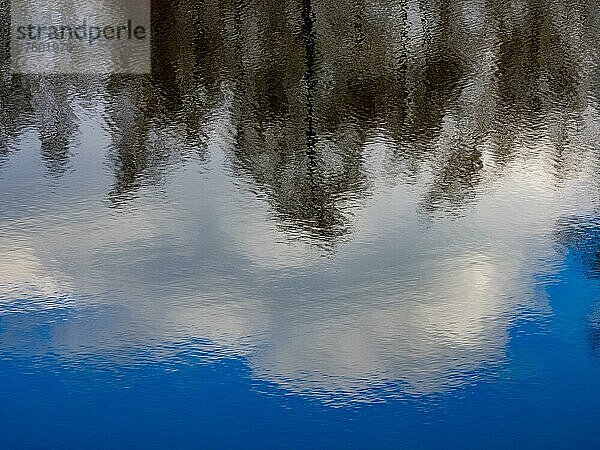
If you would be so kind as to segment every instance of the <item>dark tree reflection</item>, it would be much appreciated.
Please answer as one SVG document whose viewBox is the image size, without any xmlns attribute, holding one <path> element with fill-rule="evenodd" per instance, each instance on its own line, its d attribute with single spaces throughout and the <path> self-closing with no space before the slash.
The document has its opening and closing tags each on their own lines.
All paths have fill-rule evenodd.
<svg viewBox="0 0 600 450">
<path fill-rule="evenodd" d="M 22 77 L 10 76 L 8 64 L 2 64 L 0 84 L 0 165 L 4 162 L 11 152 L 9 143 L 20 135 L 23 129 L 29 125 L 33 112 L 31 106 L 31 95 L 29 90 Z"/>
<path fill-rule="evenodd" d="M 31 111 L 30 98 L 30 93 L 28 87 L 21 76 L 11 76 L 10 69 L 10 42 L 6 39 L 0 39 L 0 167 L 8 156 L 11 150 L 9 144 L 13 139 L 17 137 L 30 120 Z M 8 2 L 4 0 L 0 0 L 0 36 L 8 36 L 10 29 L 10 10 Z"/>
<path fill-rule="evenodd" d="M 335 242 L 349 233 L 353 208 L 370 194 L 373 177 L 366 162 L 379 143 L 374 136 L 386 140 L 384 168 L 400 183 L 426 180 L 427 186 L 419 202 L 421 212 L 429 217 L 455 212 L 476 201 L 485 181 L 502 175 L 514 160 L 542 156 L 550 161 L 558 184 L 581 167 L 584 153 L 597 150 L 597 142 L 586 138 L 586 115 L 598 110 L 600 84 L 598 80 L 600 25 L 596 6 L 584 1 L 526 0 L 515 5 L 497 0 L 473 0 L 458 3 L 447 0 L 342 0 L 335 2 L 320 0 L 208 0 L 200 2 L 153 0 L 153 73 L 148 76 L 116 76 L 106 79 L 100 96 L 106 105 L 104 117 L 111 140 L 107 158 L 115 180 L 108 197 L 112 205 L 126 205 L 142 185 L 160 185 L 172 165 L 186 157 L 207 158 L 211 121 L 218 117 L 234 138 L 226 156 L 237 176 L 250 180 L 271 204 L 280 226 L 320 244 Z M 85 91 L 85 83 L 9 75 L 6 47 L 2 49 L 0 158 L 8 156 L 8 145 L 35 116 L 44 160 L 53 177 L 67 169 L 79 126 L 68 91 Z"/>
<path fill-rule="evenodd" d="M 72 147 L 71 142 L 78 128 L 77 119 L 69 99 L 69 89 L 72 84 L 59 79 L 42 77 L 38 79 L 30 79 L 32 95 L 32 104 L 37 123 L 38 133 L 41 143 L 41 155 L 50 175 L 58 176 L 64 173 L 69 166 L 69 161 Z"/>
</svg>

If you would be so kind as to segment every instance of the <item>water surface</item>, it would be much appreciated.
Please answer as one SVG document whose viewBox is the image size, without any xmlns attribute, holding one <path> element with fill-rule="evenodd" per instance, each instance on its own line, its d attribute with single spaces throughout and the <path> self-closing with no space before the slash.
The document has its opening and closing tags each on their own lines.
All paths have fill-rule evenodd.
<svg viewBox="0 0 600 450">
<path fill-rule="evenodd" d="M 600 138 L 600 5 L 594 1 L 472 1 L 312 0 L 275 2 L 212 0 L 198 2 L 154 1 L 152 75 L 76 76 L 11 76 L 7 51 L 3 50 L 0 71 L 0 448 L 396 447 L 419 448 L 594 448 L 600 401 L 599 165 Z M 3 8 L 3 34 L 10 17 Z"/>
</svg>

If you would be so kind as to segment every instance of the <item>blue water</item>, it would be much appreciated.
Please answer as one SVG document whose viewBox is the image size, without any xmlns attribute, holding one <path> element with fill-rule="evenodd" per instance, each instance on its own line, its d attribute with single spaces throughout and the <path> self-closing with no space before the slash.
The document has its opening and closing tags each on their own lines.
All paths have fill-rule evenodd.
<svg viewBox="0 0 600 450">
<path fill-rule="evenodd" d="M 592 347 L 590 318 L 600 298 L 600 281 L 590 277 L 579 253 L 573 250 L 566 255 L 562 270 L 549 279 L 542 280 L 549 297 L 552 314 L 541 320 L 518 319 L 510 326 L 506 361 L 493 374 L 484 370 L 474 372 L 471 384 L 441 394 L 408 396 L 375 404 L 328 406 L 317 400 L 290 393 L 271 383 L 255 381 L 244 358 L 223 359 L 210 363 L 186 354 L 186 348 L 171 362 L 148 361 L 132 367 L 113 365 L 102 367 L 101 361 L 85 360 L 65 365 L 57 355 L 50 354 L 31 359 L 4 352 L 1 358 L 0 389 L 3 405 L 0 411 L 0 445 L 4 448 L 304 448 L 308 447 L 333 448 L 399 447 L 406 448 L 598 448 L 597 419 L 600 412 L 600 359 Z M 70 320 L 71 311 L 2 317 L 0 333 L 5 334 L 17 323 L 27 322 L 29 344 L 44 343 L 61 321 Z"/>
</svg>

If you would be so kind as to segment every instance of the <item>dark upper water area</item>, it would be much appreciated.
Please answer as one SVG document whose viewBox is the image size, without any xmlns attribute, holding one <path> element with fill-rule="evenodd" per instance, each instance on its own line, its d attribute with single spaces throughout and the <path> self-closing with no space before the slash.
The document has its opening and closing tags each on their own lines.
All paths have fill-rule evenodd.
<svg viewBox="0 0 600 450">
<path fill-rule="evenodd" d="M 7 448 L 354 448 L 597 448 L 597 421 L 600 411 L 600 4 L 594 0 L 280 0 L 152 1 L 152 73 L 147 75 L 11 75 L 8 40 L 0 51 L 0 447 Z M 10 25 L 8 4 L 2 0 L 0 36 L 6 36 Z"/>
</svg>

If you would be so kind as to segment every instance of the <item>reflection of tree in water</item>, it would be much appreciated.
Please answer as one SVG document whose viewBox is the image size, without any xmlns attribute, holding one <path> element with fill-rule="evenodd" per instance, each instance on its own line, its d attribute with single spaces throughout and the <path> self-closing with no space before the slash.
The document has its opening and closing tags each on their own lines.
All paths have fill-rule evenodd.
<svg viewBox="0 0 600 450">
<path fill-rule="evenodd" d="M 169 169 L 183 158 L 191 155 L 201 160 L 205 158 L 205 138 L 198 130 L 196 118 L 200 118 L 206 113 L 193 105 L 193 99 L 186 98 L 186 93 L 178 91 L 179 86 L 170 79 L 157 80 L 151 77 L 129 76 L 111 77 L 107 86 L 106 101 L 107 107 L 105 119 L 112 139 L 112 144 L 108 150 L 109 167 L 114 171 L 115 184 L 107 196 L 112 206 L 123 206 L 137 196 L 138 189 L 143 185 L 160 185 Z"/>
<path fill-rule="evenodd" d="M 112 140 L 112 145 L 109 151 L 109 160 L 115 173 L 115 185 L 108 195 L 112 205 L 119 205 L 134 197 L 136 191 L 140 186 L 142 176 L 146 175 L 151 168 L 156 165 L 148 149 L 146 140 L 149 124 L 148 112 L 151 107 L 147 105 L 144 90 L 149 88 L 147 81 L 138 77 L 124 77 L 112 79 L 107 89 L 109 98 L 108 104 L 107 119 L 111 130 Z"/>
<path fill-rule="evenodd" d="M 7 39 L 0 39 L 0 167 L 8 157 L 10 152 L 8 145 L 10 141 L 19 135 L 22 130 L 29 123 L 31 111 L 29 90 L 22 76 L 11 76 L 10 69 L 10 41 Z M 0 36 L 8 36 L 10 29 L 10 17 L 9 13 L 10 9 L 7 1 L 0 0 Z"/>
<path fill-rule="evenodd" d="M 28 87 L 24 84 L 23 77 L 10 76 L 8 64 L 2 64 L 0 86 L 0 166 L 8 157 L 11 150 L 8 146 L 9 142 L 16 138 L 30 122 L 32 113 L 30 102 L 30 93 Z"/>
<path fill-rule="evenodd" d="M 474 199 L 488 172 L 499 175 L 511 161 L 525 156 L 522 149 L 533 149 L 542 142 L 559 178 L 578 168 L 585 147 L 577 136 L 583 127 L 582 116 L 590 105 L 596 109 L 600 90 L 594 69 L 598 64 L 599 21 L 592 5 L 554 0 L 526 0 L 517 7 L 498 0 L 458 3 L 447 0 L 384 1 L 358 0 L 288 0 L 273 3 L 262 0 L 209 0 L 195 4 L 174 0 L 154 0 L 153 5 L 153 74 L 149 77 L 110 77 L 106 94 L 106 116 L 113 142 L 108 159 L 116 180 L 109 197 L 114 204 L 133 196 L 142 183 L 160 183 L 169 167 L 185 150 L 204 158 L 211 116 L 227 113 L 236 142 L 229 156 L 238 175 L 250 178 L 268 198 L 282 227 L 317 240 L 331 242 L 348 232 L 351 207 L 370 192 L 365 152 L 375 133 L 390 138 L 384 166 L 408 182 L 427 175 L 429 185 L 420 202 L 422 213 L 455 211 Z M 40 134 L 50 173 L 60 173 L 66 165 L 76 122 L 71 112 L 65 86 L 40 89 L 32 103 L 31 87 L 19 77 L 2 76 L 3 103 L 32 105 L 44 122 Z M 24 115 L 4 106 L 1 110 L 3 140 L 28 122 Z M 40 116 L 40 105 L 53 105 L 50 110 Z"/>
<path fill-rule="evenodd" d="M 72 104 L 69 98 L 69 89 L 73 85 L 59 78 L 30 77 L 33 109 L 41 143 L 41 155 L 50 175 L 59 176 L 69 167 L 69 160 L 71 152 L 71 142 L 78 127 L 76 116 L 72 109 Z"/>
<path fill-rule="evenodd" d="M 162 183 L 166 171 L 182 158 L 190 156 L 202 160 L 206 157 L 207 137 L 203 128 L 211 109 L 216 107 L 219 94 L 215 78 L 220 73 L 216 70 L 218 57 L 207 46 L 207 42 L 216 37 L 208 34 L 198 19 L 200 14 L 198 6 L 181 5 L 168 2 L 153 2 L 152 38 L 153 72 L 147 76 L 111 76 L 107 88 L 107 105 L 106 118 L 112 138 L 112 146 L 109 151 L 109 165 L 114 172 L 115 184 L 108 197 L 112 206 L 124 206 L 135 196 L 142 185 L 156 185 Z M 212 44 L 219 45 L 216 38 Z"/>
<path fill-rule="evenodd" d="M 572 43 L 567 41 L 569 31 L 565 23 L 552 16 L 552 1 L 528 2 L 524 17 L 516 21 L 511 15 L 507 16 L 500 11 L 500 24 L 497 71 L 498 85 L 498 97 L 494 130 L 496 143 L 495 155 L 499 163 L 506 163 L 516 149 L 515 141 L 523 138 L 533 142 L 547 136 L 554 141 L 557 161 L 565 156 L 560 151 L 564 143 L 564 128 L 575 125 L 569 115 L 580 114 L 585 106 L 579 88 L 579 74 L 581 69 L 576 59 L 578 54 Z M 552 125 L 558 133 L 548 136 Z M 530 136 L 522 136 L 524 130 L 529 132 Z"/>
<path fill-rule="evenodd" d="M 519 14 L 506 2 L 489 2 L 485 18 L 487 24 L 498 26 L 488 28 L 490 34 L 486 40 L 495 43 L 478 49 L 479 58 L 485 57 L 485 51 L 494 55 L 490 69 L 477 74 L 477 65 L 471 64 L 472 79 L 461 79 L 460 84 L 467 82 L 475 85 L 485 79 L 488 93 L 480 99 L 462 94 L 453 107 L 459 107 L 459 120 L 470 121 L 477 125 L 471 128 L 458 125 L 454 137 L 444 142 L 444 148 L 440 150 L 441 161 L 429 193 L 424 201 L 427 210 L 435 210 L 447 204 L 451 209 L 459 208 L 471 198 L 475 198 L 474 189 L 484 178 L 483 150 L 487 150 L 492 159 L 487 169 L 499 174 L 510 161 L 523 157 L 523 148 L 532 149 L 544 144 L 546 157 L 552 161 L 557 177 L 563 176 L 571 169 L 576 168 L 583 147 L 573 138 L 581 131 L 581 117 L 586 106 L 586 92 L 581 89 L 581 65 L 576 41 L 572 40 L 573 30 L 559 18 L 560 2 L 544 1 L 530 1 L 524 3 Z M 460 51 L 467 56 L 469 43 L 477 48 L 476 39 L 470 43 L 466 39 Z M 469 102 L 480 103 L 476 108 L 469 109 L 461 106 Z M 473 89 L 465 84 L 461 89 L 466 93 Z M 444 120 L 453 117 L 451 113 L 445 115 Z M 576 25 L 583 28 L 583 22 Z"/>
<path fill-rule="evenodd" d="M 330 241 L 347 232 L 348 222 L 342 211 L 341 203 L 353 196 L 359 197 L 364 181 L 360 160 L 354 147 L 340 148 L 335 141 L 325 139 L 319 132 L 319 92 L 321 81 L 319 77 L 320 53 L 319 46 L 318 13 L 310 0 L 300 2 L 286 2 L 279 6 L 258 2 L 243 5 L 238 2 L 233 3 L 233 24 L 228 36 L 236 58 L 235 95 L 233 111 L 236 140 L 234 153 L 236 170 L 249 176 L 265 190 L 282 226 L 296 234 L 306 234 L 319 242 Z M 259 38 L 252 32 L 252 25 L 261 22 L 262 33 Z"/>
<path fill-rule="evenodd" d="M 473 190 L 480 180 L 481 160 L 481 150 L 477 147 L 478 142 L 469 142 L 470 132 L 458 134 L 455 139 L 444 141 L 442 135 L 449 111 L 460 101 L 460 82 L 468 73 L 469 69 L 461 59 L 459 52 L 464 50 L 459 43 L 461 38 L 456 29 L 462 14 L 453 7 L 453 3 L 445 0 L 437 2 L 422 2 L 424 21 L 424 35 L 425 55 L 422 63 L 415 64 L 413 70 L 413 82 L 416 86 L 411 93 L 411 104 L 415 106 L 410 109 L 411 125 L 409 131 L 412 138 L 412 144 L 409 153 L 415 153 L 414 158 L 421 159 L 431 157 L 433 153 L 441 162 L 434 167 L 434 180 L 422 201 L 423 211 L 432 212 L 448 203 L 451 209 L 463 206 L 473 195 Z M 436 145 L 436 141 L 442 139 L 442 145 Z"/>
<path fill-rule="evenodd" d="M 35 125 L 41 144 L 41 155 L 50 176 L 59 176 L 68 168 L 70 154 L 71 140 L 77 128 L 77 120 L 72 110 L 68 90 L 71 84 L 63 78 L 39 76 L 10 75 L 10 40 L 0 39 L 0 162 L 9 155 L 8 143 L 15 138 L 27 127 Z M 9 7 L 6 2 L 1 2 L 0 7 L 2 14 L 0 18 L 0 36 L 8 36 L 10 27 Z"/>
<path fill-rule="evenodd" d="M 0 82 L 0 120 L 3 124 L 0 133 L 0 161 L 8 156 L 10 150 L 6 145 L 15 138 L 27 127 L 35 126 L 41 145 L 41 156 L 50 176 L 61 176 L 69 166 L 69 161 L 71 153 L 72 140 L 77 129 L 77 118 L 72 110 L 68 92 L 70 84 L 57 79 L 50 79 L 40 76 L 13 75 L 7 77 Z"/>
</svg>

